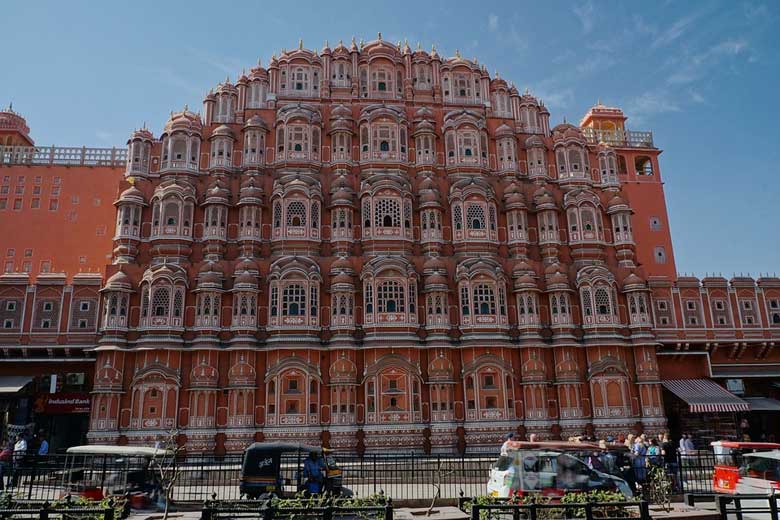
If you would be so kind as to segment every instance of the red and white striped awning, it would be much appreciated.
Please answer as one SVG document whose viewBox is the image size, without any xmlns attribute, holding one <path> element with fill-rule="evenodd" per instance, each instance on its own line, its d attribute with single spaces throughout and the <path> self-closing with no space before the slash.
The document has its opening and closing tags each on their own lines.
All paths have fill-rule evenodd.
<svg viewBox="0 0 780 520">
<path fill-rule="evenodd" d="M 750 408 L 748 403 L 728 391 L 710 379 L 685 379 L 683 380 L 665 380 L 661 383 L 669 390 L 689 405 L 690 411 L 695 413 L 710 412 L 748 412 Z"/>
</svg>

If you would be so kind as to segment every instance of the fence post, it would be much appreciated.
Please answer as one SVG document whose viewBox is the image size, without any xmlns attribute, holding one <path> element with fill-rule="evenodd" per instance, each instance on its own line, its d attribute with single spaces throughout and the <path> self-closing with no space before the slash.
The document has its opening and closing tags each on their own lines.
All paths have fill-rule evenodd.
<svg viewBox="0 0 780 520">
<path fill-rule="evenodd" d="M 768 498 L 770 511 L 772 520 L 778 520 L 778 514 L 777 497 L 773 492 Z"/>
<path fill-rule="evenodd" d="M 533 501 L 530 505 L 530 520 L 537 520 L 537 504 Z"/>
<path fill-rule="evenodd" d="M 480 516 L 480 505 L 476 504 L 477 503 L 472 503 L 471 516 L 471 520 L 479 520 Z"/>
<path fill-rule="evenodd" d="M 593 520 L 593 511 L 592 506 L 594 505 L 590 502 L 586 502 L 585 505 L 585 514 L 586 520 Z"/>
<path fill-rule="evenodd" d="M 331 503 L 328 503 L 325 508 L 323 512 L 323 520 L 332 520 L 333 512 L 333 507 Z"/>
<path fill-rule="evenodd" d="M 372 472 L 373 488 L 373 493 L 376 494 L 377 490 L 377 484 L 376 480 L 377 476 L 377 461 L 376 459 L 377 455 L 376 454 L 372 454 L 373 466 Z"/>
<path fill-rule="evenodd" d="M 104 511 L 104 520 L 114 520 L 114 501 L 113 499 L 109 499 L 107 506 L 107 507 Z"/>
<path fill-rule="evenodd" d="M 48 501 L 45 501 L 43 505 L 39 516 L 40 520 L 49 520 L 49 509 L 50 505 Z"/>
<path fill-rule="evenodd" d="M 641 520 L 651 520 L 651 518 L 649 510 L 649 502 L 642 500 L 639 505 L 640 512 L 640 516 Z"/>
<path fill-rule="evenodd" d="M 384 520 L 393 520 L 393 509 L 392 498 L 388 497 L 388 498 L 385 505 L 384 512 Z"/>
<path fill-rule="evenodd" d="M 683 459 L 681 454 L 678 450 L 676 453 L 677 459 L 678 484 L 682 494 L 685 494 L 685 488 L 683 476 Z"/>
<path fill-rule="evenodd" d="M 731 497 L 720 495 L 716 497 L 717 505 L 721 520 L 727 520 L 728 516 L 726 510 L 726 506 L 727 500 L 731 501 Z"/>
</svg>

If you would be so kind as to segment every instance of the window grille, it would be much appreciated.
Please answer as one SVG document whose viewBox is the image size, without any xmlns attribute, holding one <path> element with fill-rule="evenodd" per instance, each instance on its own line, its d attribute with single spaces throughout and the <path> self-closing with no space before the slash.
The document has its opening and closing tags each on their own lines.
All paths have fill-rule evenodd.
<svg viewBox="0 0 780 520">
<path fill-rule="evenodd" d="M 301 201 L 295 200 L 288 203 L 287 209 L 286 224 L 289 227 L 302 227 L 306 225 L 306 205 Z"/>
<path fill-rule="evenodd" d="M 305 315 L 305 290 L 303 286 L 298 284 L 291 284 L 284 288 L 282 296 L 282 316 L 290 316 Z"/>
<path fill-rule="evenodd" d="M 612 315 L 610 298 L 607 290 L 603 288 L 598 288 L 595 292 L 595 300 L 597 311 L 599 315 Z"/>
<path fill-rule="evenodd" d="M 468 229 L 472 229 L 476 230 L 485 229 L 485 214 L 484 207 L 480 204 L 469 204 L 466 211 L 467 217 L 467 223 Z"/>
<path fill-rule="evenodd" d="M 492 287 L 486 284 L 479 284 L 474 289 L 474 300 L 473 309 L 475 315 L 496 315 L 496 310 L 495 294 Z"/>
<path fill-rule="evenodd" d="M 403 286 L 399 282 L 393 281 L 386 281 L 377 286 L 377 306 L 378 312 L 382 313 L 405 312 L 405 303 Z"/>
<path fill-rule="evenodd" d="M 400 205 L 398 199 L 383 198 L 375 200 L 375 206 L 374 225 L 377 227 L 400 227 Z"/>
<path fill-rule="evenodd" d="M 170 290 L 166 287 L 156 288 L 152 300 L 153 316 L 162 317 L 168 316 L 170 303 Z"/>
</svg>

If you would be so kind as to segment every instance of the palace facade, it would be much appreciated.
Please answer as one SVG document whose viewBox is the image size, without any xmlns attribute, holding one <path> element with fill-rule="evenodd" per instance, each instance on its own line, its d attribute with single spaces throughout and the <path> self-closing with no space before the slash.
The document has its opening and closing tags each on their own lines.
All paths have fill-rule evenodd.
<svg viewBox="0 0 780 520">
<path fill-rule="evenodd" d="M 771 377 L 780 370 L 780 278 L 677 278 L 657 149 L 652 133 L 628 130 L 622 110 L 597 103 L 578 124 L 550 125 L 550 113 L 539 100 L 460 55 L 448 58 L 381 40 L 376 41 L 311 51 L 298 46 L 207 94 L 200 114 L 187 109 L 171 114 L 160 136 L 145 128 L 132 133 L 127 150 L 104 161 L 111 173 L 98 177 L 113 195 L 116 211 L 98 222 L 112 227 L 113 243 L 82 245 L 110 257 L 103 280 L 82 288 L 80 275 L 28 274 L 9 262 L 0 280 L 0 310 L 13 329 L 1 333 L 6 360 L 38 348 L 42 320 L 51 312 L 48 350 L 57 351 L 73 337 L 73 320 L 86 319 L 89 332 L 77 354 L 93 359 L 89 442 L 149 444 L 173 428 L 190 451 L 236 452 L 255 440 L 297 440 L 360 453 L 391 449 L 443 452 L 493 450 L 506 432 L 550 438 L 689 428 L 698 422 L 739 430 L 738 420 L 751 406 L 712 379 L 756 378 L 755 393 L 772 402 Z M 5 144 L 8 170 L 44 168 L 31 143 Z M 90 307 L 45 308 L 67 292 L 92 301 Z M 73 167 L 80 171 L 102 168 L 100 159 Z M 70 243 L 64 249 L 76 255 L 83 247 Z"/>
</svg>

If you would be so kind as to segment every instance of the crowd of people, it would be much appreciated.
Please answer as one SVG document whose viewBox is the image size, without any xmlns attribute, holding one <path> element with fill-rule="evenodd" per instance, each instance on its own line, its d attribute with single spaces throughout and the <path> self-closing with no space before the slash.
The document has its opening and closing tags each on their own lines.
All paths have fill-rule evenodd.
<svg viewBox="0 0 780 520">
<path fill-rule="evenodd" d="M 18 484 L 20 469 L 33 461 L 38 457 L 48 455 L 49 451 L 49 445 L 44 431 L 40 431 L 36 434 L 32 434 L 29 430 L 18 434 L 13 438 L 7 439 L 0 445 L 4 446 L 0 452 L 0 492 L 7 487 L 14 487 Z"/>
</svg>

